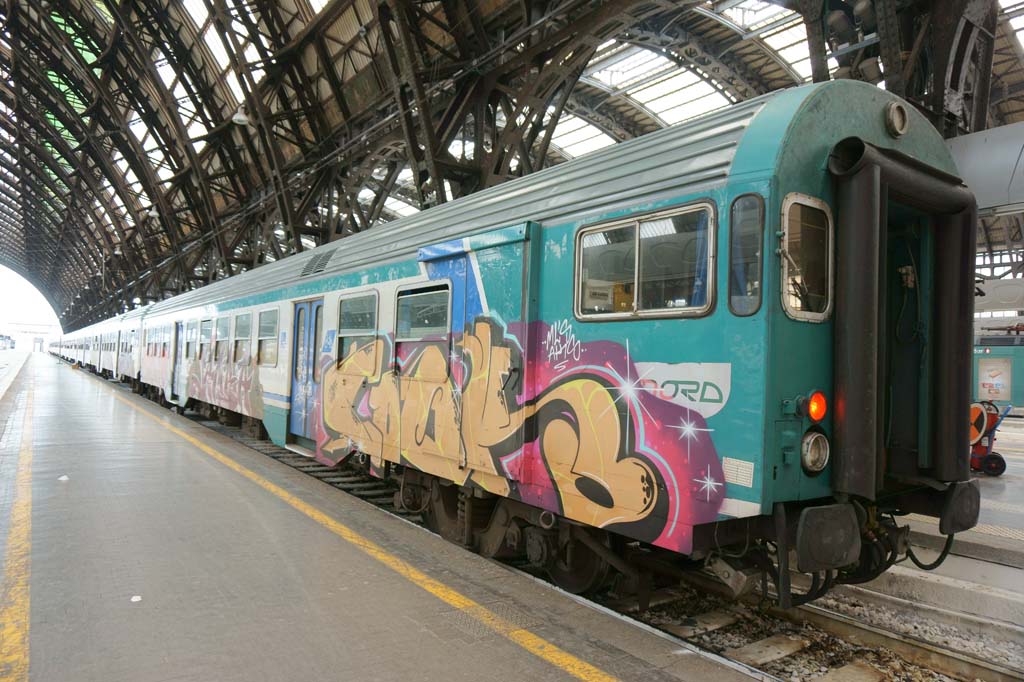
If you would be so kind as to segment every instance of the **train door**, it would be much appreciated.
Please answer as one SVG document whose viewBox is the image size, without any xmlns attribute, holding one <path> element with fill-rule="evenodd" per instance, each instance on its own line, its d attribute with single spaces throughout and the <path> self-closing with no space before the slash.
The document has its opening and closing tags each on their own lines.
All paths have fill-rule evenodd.
<svg viewBox="0 0 1024 682">
<path fill-rule="evenodd" d="M 289 432 L 293 435 L 308 439 L 315 439 L 314 423 L 319 403 L 319 387 L 321 380 L 321 369 L 319 360 L 318 347 L 323 327 L 323 299 L 295 304 L 293 339 L 294 346 L 292 356 L 293 360 L 291 390 L 291 409 L 289 421 Z"/>
<path fill-rule="evenodd" d="M 114 335 L 115 340 L 112 364 L 113 364 L 113 373 L 115 378 L 119 378 L 123 373 L 121 365 L 121 353 L 124 333 L 119 330 Z"/>
<path fill-rule="evenodd" d="M 187 372 L 185 367 L 184 338 L 184 322 L 175 322 L 174 333 L 173 358 L 172 361 L 173 372 L 172 381 L 173 400 L 179 400 L 186 392 Z"/>
<path fill-rule="evenodd" d="M 448 283 L 431 283 L 419 288 L 400 292 L 397 301 L 395 348 L 401 410 L 400 445 L 401 453 L 415 464 L 418 456 L 438 457 L 457 462 L 460 468 L 465 467 L 465 452 L 461 445 L 459 398 L 456 394 L 452 372 L 459 369 L 452 336 L 452 329 L 462 330 L 465 305 L 465 278 L 457 275 L 465 272 L 466 258 L 461 255 L 448 259 L 453 274 Z"/>
</svg>

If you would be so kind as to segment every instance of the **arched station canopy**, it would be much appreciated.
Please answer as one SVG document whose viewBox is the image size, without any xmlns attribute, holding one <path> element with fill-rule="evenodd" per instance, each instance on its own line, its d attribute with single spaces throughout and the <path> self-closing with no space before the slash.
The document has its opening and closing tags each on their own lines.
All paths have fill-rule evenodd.
<svg viewBox="0 0 1024 682">
<path fill-rule="evenodd" d="M 808 2 L 624 0 L 5 0 L 0 8 L 0 263 L 24 275 L 49 298 L 67 330 L 196 287 L 591 151 L 775 89 L 797 85 L 841 65 L 821 55 L 813 65 L 808 40 L 830 39 L 823 3 Z M 1009 74 L 993 83 L 993 121 L 1020 118 L 1020 44 L 1015 34 L 1016 4 L 1000 13 L 994 68 Z"/>
</svg>

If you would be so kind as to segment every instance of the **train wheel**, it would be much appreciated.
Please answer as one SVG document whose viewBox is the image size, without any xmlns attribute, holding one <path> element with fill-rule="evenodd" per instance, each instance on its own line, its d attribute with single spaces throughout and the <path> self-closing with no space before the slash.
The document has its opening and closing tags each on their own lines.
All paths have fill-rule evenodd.
<svg viewBox="0 0 1024 682">
<path fill-rule="evenodd" d="M 462 539 L 461 526 L 458 511 L 458 489 L 454 486 L 440 486 L 435 481 L 429 494 L 429 500 L 423 511 L 424 522 L 427 527 L 450 542 L 460 543 Z"/>
<path fill-rule="evenodd" d="M 597 591 L 607 584 L 611 573 L 609 563 L 593 550 L 577 539 L 573 533 L 569 544 L 564 548 L 559 557 L 547 570 L 549 576 L 556 585 L 572 594 L 585 594 Z M 601 544 L 610 547 L 610 542 L 607 533 L 602 532 L 600 538 L 593 538 Z"/>
<path fill-rule="evenodd" d="M 1006 471 L 1006 463 L 1004 458 L 998 453 L 993 452 L 985 457 L 982 462 L 982 471 L 986 474 L 992 476 L 1000 476 Z"/>
</svg>

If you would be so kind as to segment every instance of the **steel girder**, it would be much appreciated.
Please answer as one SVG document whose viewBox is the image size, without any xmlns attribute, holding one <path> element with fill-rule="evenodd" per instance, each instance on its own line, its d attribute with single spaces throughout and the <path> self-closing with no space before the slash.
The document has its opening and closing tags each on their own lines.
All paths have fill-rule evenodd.
<svg viewBox="0 0 1024 682">
<path fill-rule="evenodd" d="M 316 13 L 306 0 L 203 0 L 199 13 L 191 17 L 180 0 L 66 0 L 56 3 L 3 0 L 0 100 L 9 121 L 0 125 L 0 260 L 26 275 L 49 297 L 69 330 L 120 311 L 135 300 L 154 301 L 400 216 L 398 200 L 422 209 L 561 161 L 551 141 L 559 115 L 568 111 L 622 140 L 654 130 L 664 123 L 637 101 L 581 76 L 594 53 L 612 37 L 652 50 L 693 71 L 732 102 L 795 82 L 792 69 L 758 39 L 749 39 L 707 12 L 703 3 L 642 0 L 330 0 Z"/>
<path fill-rule="evenodd" d="M 999 11 L 997 0 L 932 0 L 920 2 L 901 0 L 872 0 L 869 13 L 858 12 L 853 1 L 832 2 L 826 14 L 824 0 L 801 0 L 800 8 L 808 25 L 816 81 L 825 63 L 826 52 L 836 58 L 851 77 L 873 80 L 884 78 L 886 89 L 911 101 L 927 115 L 938 129 L 947 137 L 985 129 L 989 122 L 993 56 Z M 880 61 L 880 69 L 863 67 L 874 60 Z M 828 40 L 815 40 L 813 34 L 819 33 Z"/>
</svg>

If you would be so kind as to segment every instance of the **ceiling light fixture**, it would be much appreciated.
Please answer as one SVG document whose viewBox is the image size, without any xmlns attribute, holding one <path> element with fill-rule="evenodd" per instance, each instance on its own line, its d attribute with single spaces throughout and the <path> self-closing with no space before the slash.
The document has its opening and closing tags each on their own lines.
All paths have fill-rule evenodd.
<svg viewBox="0 0 1024 682">
<path fill-rule="evenodd" d="M 240 105 L 236 112 L 232 115 L 231 120 L 234 124 L 245 127 L 246 126 L 251 126 L 251 121 L 246 111 L 245 105 Z"/>
</svg>

